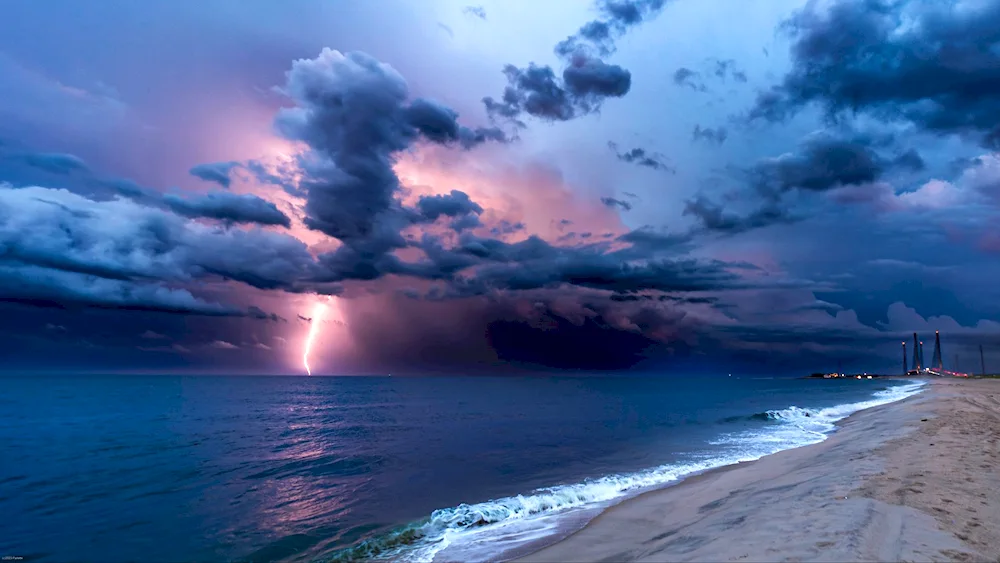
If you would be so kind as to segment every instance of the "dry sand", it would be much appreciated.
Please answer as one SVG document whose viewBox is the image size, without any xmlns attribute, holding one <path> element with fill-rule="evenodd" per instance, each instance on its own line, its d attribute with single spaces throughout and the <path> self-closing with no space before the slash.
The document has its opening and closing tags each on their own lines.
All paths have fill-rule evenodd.
<svg viewBox="0 0 1000 563">
<path fill-rule="evenodd" d="M 1000 561 L 1000 380 L 934 379 L 923 393 L 908 399 L 853 414 L 823 443 L 775 454 L 757 461 L 705 473 L 668 488 L 643 494 L 609 509 L 577 533 L 520 561 L 532 562 L 661 561 Z"/>
</svg>

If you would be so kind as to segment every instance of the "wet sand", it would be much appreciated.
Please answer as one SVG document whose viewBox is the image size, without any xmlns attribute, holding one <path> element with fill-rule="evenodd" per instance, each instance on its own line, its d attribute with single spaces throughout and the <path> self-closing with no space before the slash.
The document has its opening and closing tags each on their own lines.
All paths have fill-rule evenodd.
<svg viewBox="0 0 1000 563">
<path fill-rule="evenodd" d="M 841 422 L 840 429 L 824 442 L 699 475 L 675 486 L 637 496 L 607 510 L 578 532 L 553 545 L 519 560 L 527 562 L 711 561 L 1000 561 L 1000 380 L 931 379 L 925 392 L 902 401 L 862 411 Z"/>
</svg>

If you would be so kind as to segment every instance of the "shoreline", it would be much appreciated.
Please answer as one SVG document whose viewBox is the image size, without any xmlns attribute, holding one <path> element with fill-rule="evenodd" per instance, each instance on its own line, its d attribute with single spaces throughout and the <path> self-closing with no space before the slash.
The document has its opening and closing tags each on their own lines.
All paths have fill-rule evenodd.
<svg viewBox="0 0 1000 563">
<path fill-rule="evenodd" d="M 649 493 L 675 487 L 718 471 L 726 471 L 746 466 L 777 453 L 797 449 L 825 441 L 844 420 L 853 414 L 878 406 L 896 403 L 918 391 L 927 381 L 916 381 L 912 378 L 898 378 L 903 385 L 879 388 L 865 400 L 835 404 L 827 407 L 803 409 L 791 405 L 774 411 L 775 420 L 783 422 L 753 431 L 739 431 L 731 435 L 740 446 L 692 463 L 670 464 L 654 467 L 634 473 L 609 476 L 612 480 L 596 492 L 582 490 L 605 479 L 555 487 L 569 491 L 555 494 L 570 502 L 578 502 L 583 494 L 591 495 L 589 506 L 579 506 L 562 514 L 555 513 L 544 525 L 514 518 L 501 521 L 499 526 L 466 532 L 468 536 L 452 545 L 452 540 L 418 557 L 439 563 L 469 560 L 501 562 L 526 557 L 566 539 L 620 504 Z M 534 506 L 530 500 L 526 505 L 519 496 L 489 502 L 494 503 Z M 637 482 L 648 481 L 643 488 L 623 487 L 623 477 L 633 485 Z M 548 497 L 547 488 L 531 493 L 531 498 L 538 494 Z M 533 499 L 544 504 L 551 504 L 551 499 Z M 618 490 L 608 497 L 608 487 Z M 758 418 L 760 414 L 746 415 L 747 419 Z M 721 440 L 729 435 L 722 433 Z"/>
<path fill-rule="evenodd" d="M 943 380 L 931 378 L 921 393 L 898 401 L 862 409 L 835 423 L 838 429 L 821 442 L 768 455 L 756 460 L 728 465 L 693 474 L 676 483 L 641 493 L 604 509 L 583 526 L 554 541 L 531 545 L 505 559 L 523 562 L 561 561 L 770 560 L 980 560 L 1000 557 L 1000 529 L 1000 520 L 971 516 L 958 525 L 964 533 L 948 523 L 948 508 L 923 506 L 914 495 L 928 496 L 946 506 L 950 500 L 935 491 L 924 491 L 927 471 L 909 472 L 908 465 L 892 456 L 911 456 L 927 447 L 926 429 L 949 430 L 951 418 L 940 415 L 963 401 L 972 390 L 995 392 L 1000 398 L 1000 383 L 984 380 Z M 988 505 L 982 497 L 991 495 L 980 486 L 966 500 L 973 514 Z M 776 514 L 797 514 L 802 521 L 792 522 Z M 975 542 L 966 527 L 989 539 Z M 956 451 L 964 446 L 958 441 L 950 444 Z M 996 412 L 1000 416 L 1000 401 L 996 401 Z M 973 475 L 966 483 L 978 482 Z"/>
</svg>

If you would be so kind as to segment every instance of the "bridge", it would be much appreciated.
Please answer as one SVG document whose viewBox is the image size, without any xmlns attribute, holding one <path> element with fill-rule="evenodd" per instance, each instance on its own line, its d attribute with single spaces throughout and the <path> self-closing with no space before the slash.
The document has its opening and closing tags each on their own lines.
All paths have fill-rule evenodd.
<svg viewBox="0 0 1000 563">
<path fill-rule="evenodd" d="M 924 368 L 921 370 L 910 370 L 906 375 L 923 375 L 943 377 L 969 377 L 969 374 L 947 370 L 940 368 Z"/>
<path fill-rule="evenodd" d="M 969 374 L 944 369 L 943 362 L 939 331 L 935 331 L 935 344 L 932 359 L 931 366 L 926 366 L 924 362 L 923 343 L 918 337 L 916 332 L 913 333 L 913 369 L 908 369 L 907 360 L 906 340 L 902 342 L 902 361 L 904 374 L 914 376 L 925 375 L 943 377 L 969 377 Z"/>
</svg>

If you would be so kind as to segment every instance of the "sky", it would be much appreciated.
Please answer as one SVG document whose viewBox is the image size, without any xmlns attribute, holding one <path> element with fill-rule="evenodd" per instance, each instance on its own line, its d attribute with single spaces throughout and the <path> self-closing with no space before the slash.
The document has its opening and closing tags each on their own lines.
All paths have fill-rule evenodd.
<svg viewBox="0 0 1000 563">
<path fill-rule="evenodd" d="M 713 0 L 480 1 L 330 0 L 173 2 L 10 0 L 0 7 L 0 352 L 4 370 L 28 371 L 300 374 L 308 343 L 310 371 L 317 374 L 586 372 L 799 374 L 837 369 L 894 373 L 901 369 L 901 342 L 920 332 L 930 362 L 934 330 L 940 330 L 946 368 L 980 371 L 979 345 L 992 372 L 1000 366 L 1000 73 L 1000 0 L 776 0 L 754 3 Z"/>
</svg>

